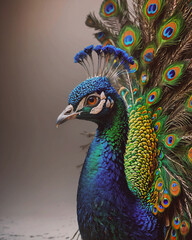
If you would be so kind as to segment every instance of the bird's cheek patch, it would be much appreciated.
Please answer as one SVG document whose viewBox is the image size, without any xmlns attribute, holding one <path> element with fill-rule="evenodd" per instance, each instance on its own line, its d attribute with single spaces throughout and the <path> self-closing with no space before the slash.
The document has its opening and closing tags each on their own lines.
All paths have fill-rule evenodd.
<svg viewBox="0 0 192 240">
<path fill-rule="evenodd" d="M 114 105 L 114 101 L 110 98 L 108 100 L 107 98 L 106 107 L 111 109 L 113 106 Z"/>
<path fill-rule="evenodd" d="M 103 92 L 101 92 L 100 97 L 101 100 L 106 99 L 105 93 Z"/>
<path fill-rule="evenodd" d="M 85 102 L 85 98 L 83 98 L 80 102 L 77 107 L 76 112 L 80 110 L 84 107 Z"/>
<path fill-rule="evenodd" d="M 99 104 L 90 111 L 90 114 L 97 114 L 102 111 L 104 105 L 106 101 L 105 100 L 104 98 L 103 100 L 101 100 Z"/>
</svg>

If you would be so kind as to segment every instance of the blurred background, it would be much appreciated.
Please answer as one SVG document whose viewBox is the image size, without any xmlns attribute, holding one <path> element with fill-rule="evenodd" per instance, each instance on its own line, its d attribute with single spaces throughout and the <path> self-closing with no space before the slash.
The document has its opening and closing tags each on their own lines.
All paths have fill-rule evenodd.
<svg viewBox="0 0 192 240">
<path fill-rule="evenodd" d="M 91 0 L 7 0 L 0 2 L 0 80 L 1 84 L 0 91 L 0 110 L 1 114 L 0 123 L 0 212 L 0 240 L 16 239 L 21 240 L 36 239 L 67 239 L 73 235 L 77 229 L 76 214 L 76 194 L 80 169 L 76 166 L 83 163 L 86 153 L 80 149 L 80 145 L 85 144 L 90 141 L 79 133 L 86 131 L 94 131 L 97 127 L 92 123 L 77 121 L 69 121 L 57 130 L 55 126 L 56 118 L 67 105 L 68 95 L 73 88 L 85 79 L 86 75 L 82 67 L 72 62 L 75 54 L 86 46 L 92 44 L 98 44 L 93 36 L 93 30 L 86 27 L 84 23 L 87 14 L 91 11 L 98 13 L 101 1 Z"/>
</svg>

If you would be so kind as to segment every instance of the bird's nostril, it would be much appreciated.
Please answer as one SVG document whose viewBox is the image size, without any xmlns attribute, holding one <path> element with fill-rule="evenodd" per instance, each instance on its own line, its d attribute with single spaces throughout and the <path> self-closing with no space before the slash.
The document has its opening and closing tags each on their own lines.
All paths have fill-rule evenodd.
<svg viewBox="0 0 192 240">
<path fill-rule="evenodd" d="M 71 114 L 73 112 L 73 108 L 70 104 L 69 107 L 68 105 L 64 111 L 64 114 Z"/>
<path fill-rule="evenodd" d="M 71 110 L 67 110 L 66 113 L 66 114 L 70 114 L 72 112 L 72 108 Z"/>
</svg>

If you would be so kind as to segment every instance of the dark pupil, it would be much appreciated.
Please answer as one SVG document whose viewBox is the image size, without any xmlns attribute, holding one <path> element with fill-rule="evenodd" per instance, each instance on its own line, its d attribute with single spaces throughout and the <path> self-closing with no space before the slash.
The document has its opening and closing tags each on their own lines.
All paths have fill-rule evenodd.
<svg viewBox="0 0 192 240">
<path fill-rule="evenodd" d="M 169 144 L 171 144 L 173 140 L 173 137 L 169 137 L 168 140 Z"/>
<path fill-rule="evenodd" d="M 173 78 L 175 75 L 175 70 L 173 69 L 169 71 L 170 78 Z"/>
<path fill-rule="evenodd" d="M 155 95 L 151 95 L 150 98 L 151 102 L 152 101 L 155 99 Z"/>
<path fill-rule="evenodd" d="M 173 237 L 176 236 L 176 233 L 174 229 L 172 231 L 172 235 Z"/>
<path fill-rule="evenodd" d="M 95 101 L 95 97 L 90 97 L 89 100 L 89 102 L 93 103 Z"/>
<path fill-rule="evenodd" d="M 110 3 L 106 6 L 106 10 L 107 14 L 110 14 L 114 9 L 114 7 L 112 3 Z"/>
<path fill-rule="evenodd" d="M 153 54 L 151 53 L 147 53 L 145 56 L 145 60 L 152 60 L 153 56 Z"/>
<path fill-rule="evenodd" d="M 165 32 L 167 36 L 171 36 L 173 32 L 173 29 L 170 27 L 168 27 L 165 31 Z"/>
</svg>

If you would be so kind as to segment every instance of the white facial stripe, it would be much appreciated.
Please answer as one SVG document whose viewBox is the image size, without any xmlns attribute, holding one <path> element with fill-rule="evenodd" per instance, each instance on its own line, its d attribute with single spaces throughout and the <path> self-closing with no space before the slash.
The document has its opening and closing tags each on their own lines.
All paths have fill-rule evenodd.
<svg viewBox="0 0 192 240">
<path fill-rule="evenodd" d="M 102 111 L 104 105 L 106 101 L 105 100 L 104 98 L 103 100 L 101 100 L 99 104 L 97 105 L 99 106 L 97 106 L 90 111 L 90 114 L 97 114 Z"/>
<path fill-rule="evenodd" d="M 106 99 L 106 97 L 104 92 L 103 91 L 100 95 L 101 100 Z"/>
<path fill-rule="evenodd" d="M 108 109 L 111 105 L 110 101 L 108 100 L 107 99 L 106 106 Z"/>
<path fill-rule="evenodd" d="M 76 112 L 80 110 L 84 107 L 85 99 L 87 98 L 84 97 L 80 102 L 77 107 Z"/>
<path fill-rule="evenodd" d="M 111 103 L 110 108 L 112 108 L 114 104 L 114 102 L 111 98 Z"/>
</svg>

